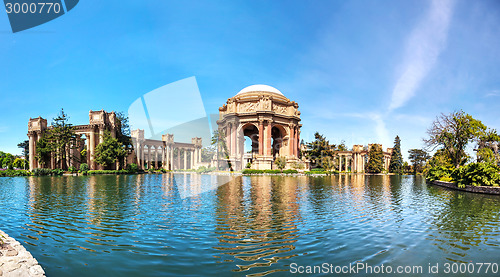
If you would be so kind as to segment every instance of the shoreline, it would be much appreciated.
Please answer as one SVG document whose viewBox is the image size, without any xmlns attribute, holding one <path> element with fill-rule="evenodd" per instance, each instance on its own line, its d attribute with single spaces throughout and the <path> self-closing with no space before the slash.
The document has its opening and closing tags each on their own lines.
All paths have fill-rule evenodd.
<svg viewBox="0 0 500 277">
<path fill-rule="evenodd" d="M 43 277 L 45 276 L 45 272 L 36 259 L 32 256 L 30 252 L 26 250 L 22 244 L 4 232 L 0 230 L 0 240 L 4 241 L 0 246 L 0 276 L 22 276 Z"/>
<path fill-rule="evenodd" d="M 452 182 L 440 181 L 434 181 L 426 180 L 426 183 L 455 190 L 464 191 L 466 192 L 477 193 L 493 195 L 500 195 L 500 187 L 495 187 L 477 186 L 473 186 L 467 185 L 463 188 L 458 187 L 456 183 Z"/>
</svg>

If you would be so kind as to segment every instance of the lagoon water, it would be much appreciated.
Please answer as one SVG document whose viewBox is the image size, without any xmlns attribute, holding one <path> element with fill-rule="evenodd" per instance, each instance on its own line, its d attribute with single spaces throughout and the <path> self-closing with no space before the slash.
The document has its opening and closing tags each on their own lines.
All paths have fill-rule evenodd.
<svg viewBox="0 0 500 277">
<path fill-rule="evenodd" d="M 446 263 L 500 263 L 500 197 L 454 191 L 426 184 L 423 178 L 411 176 L 376 176 L 350 175 L 326 177 L 240 176 L 233 177 L 225 176 L 169 173 L 161 174 L 107 176 L 0 178 L 0 228 L 19 241 L 31 252 L 50 276 L 260 276 L 267 274 L 274 276 L 289 275 L 291 267 L 322 265 L 344 266 L 358 262 L 373 266 L 422 266 L 422 273 L 429 276 L 428 267 L 438 265 L 440 275 L 451 276 L 444 273 Z"/>
</svg>

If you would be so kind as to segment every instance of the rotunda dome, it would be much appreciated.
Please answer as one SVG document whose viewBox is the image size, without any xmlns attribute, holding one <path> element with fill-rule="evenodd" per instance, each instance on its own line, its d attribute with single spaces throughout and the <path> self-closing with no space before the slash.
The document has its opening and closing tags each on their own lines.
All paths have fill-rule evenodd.
<svg viewBox="0 0 500 277">
<path fill-rule="evenodd" d="M 279 95 L 284 96 L 279 90 L 271 86 L 259 84 L 255 85 L 253 85 L 246 87 L 237 93 L 236 96 L 252 92 L 267 92 L 274 93 Z"/>
</svg>

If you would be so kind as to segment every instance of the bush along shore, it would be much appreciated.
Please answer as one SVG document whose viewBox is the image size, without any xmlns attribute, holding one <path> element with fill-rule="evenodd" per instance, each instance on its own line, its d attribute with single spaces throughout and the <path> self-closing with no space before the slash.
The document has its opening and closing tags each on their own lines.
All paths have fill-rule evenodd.
<svg viewBox="0 0 500 277">
<path fill-rule="evenodd" d="M 457 189 L 473 192 L 496 194 L 500 194 L 500 167 L 492 163 L 478 162 L 480 163 L 471 163 L 455 168 L 447 166 L 437 166 L 429 168 L 425 172 L 425 176 L 428 181 L 434 184 Z"/>
</svg>

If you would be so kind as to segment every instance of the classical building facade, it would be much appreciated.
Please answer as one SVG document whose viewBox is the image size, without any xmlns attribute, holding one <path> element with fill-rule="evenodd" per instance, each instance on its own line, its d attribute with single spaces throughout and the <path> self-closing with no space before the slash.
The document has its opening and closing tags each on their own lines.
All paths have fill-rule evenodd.
<svg viewBox="0 0 500 277">
<path fill-rule="evenodd" d="M 95 147 L 102 142 L 104 131 L 108 130 L 114 138 L 121 130 L 120 124 L 114 112 L 107 112 L 103 110 L 99 111 L 90 111 L 89 113 L 89 124 L 85 125 L 77 125 L 72 127 L 77 138 L 67 146 L 66 155 L 70 159 L 66 159 L 66 167 L 73 166 L 78 168 L 81 163 L 87 163 L 92 170 L 100 168 L 94 160 Z M 29 161 L 30 169 L 43 167 L 36 158 L 35 154 L 37 151 L 37 143 L 47 130 L 49 130 L 51 127 L 47 125 L 47 120 L 41 117 L 36 118 L 30 118 L 28 125 L 29 149 Z M 56 158 L 53 152 L 50 157 L 50 161 L 47 161 L 45 166 L 52 169 L 56 168 Z M 87 150 L 86 160 L 82 161 L 81 156 L 81 152 L 85 147 Z"/>
<path fill-rule="evenodd" d="M 252 169 L 270 169 L 275 168 L 274 160 L 278 157 L 286 157 L 287 167 L 291 167 L 293 163 L 300 162 L 300 135 L 301 121 L 297 103 L 288 99 L 278 89 L 265 85 L 253 85 L 243 89 L 233 97 L 228 99 L 225 105 L 219 108 L 219 118 L 217 122 L 219 131 L 224 137 L 230 164 L 234 170 L 241 170 L 246 166 L 246 162 L 250 160 Z M 244 153 L 245 137 L 250 137 L 251 147 L 250 153 Z"/>
<path fill-rule="evenodd" d="M 174 142 L 174 134 L 166 134 L 162 135 L 162 140 L 144 139 L 144 130 L 138 129 L 132 131 L 131 135 L 135 152 L 135 158 L 137 163 L 141 169 L 158 168 L 161 161 L 161 167 L 167 170 L 194 169 L 198 168 L 201 162 L 202 139 L 198 137 L 192 138 L 192 143 Z"/>
<path fill-rule="evenodd" d="M 373 144 L 369 144 L 367 148 L 362 145 L 353 145 L 352 151 L 337 151 L 336 153 L 338 157 L 339 167 L 339 171 L 344 172 L 352 172 L 363 173 L 369 160 L 369 150 Z M 387 151 L 383 151 L 383 159 L 384 169 L 388 171 L 389 169 L 390 160 L 393 148 L 387 148 Z M 383 149 L 381 144 L 378 144 L 382 150 Z"/>
<path fill-rule="evenodd" d="M 144 130 L 138 130 L 131 131 L 133 143 L 134 151 L 126 158 L 125 163 L 129 163 L 136 162 L 141 169 L 159 168 L 160 166 L 168 170 L 179 169 L 192 169 L 197 167 L 201 161 L 201 154 L 202 142 L 201 138 L 193 138 L 191 143 L 174 142 L 174 138 L 173 134 L 167 134 L 162 136 L 162 140 L 152 140 L 144 138 Z M 76 138 L 67 146 L 66 153 L 66 168 L 74 166 L 78 169 L 81 163 L 88 163 L 90 170 L 103 169 L 94 161 L 95 149 L 103 140 L 103 135 L 105 131 L 109 131 L 112 137 L 116 137 L 121 131 L 121 125 L 114 112 L 96 111 L 89 111 L 89 124 L 73 126 L 73 132 Z M 47 120 L 41 117 L 36 118 L 30 118 L 28 125 L 29 149 L 29 165 L 31 170 L 37 168 L 45 167 L 53 169 L 57 168 L 56 161 L 56 156 L 52 152 L 49 159 L 43 165 L 36 159 L 37 147 L 37 143 L 47 131 L 53 127 L 47 125 Z M 81 153 L 85 148 L 87 151 L 86 158 L 81 157 Z M 176 159 L 174 161 L 174 151 Z"/>
</svg>

